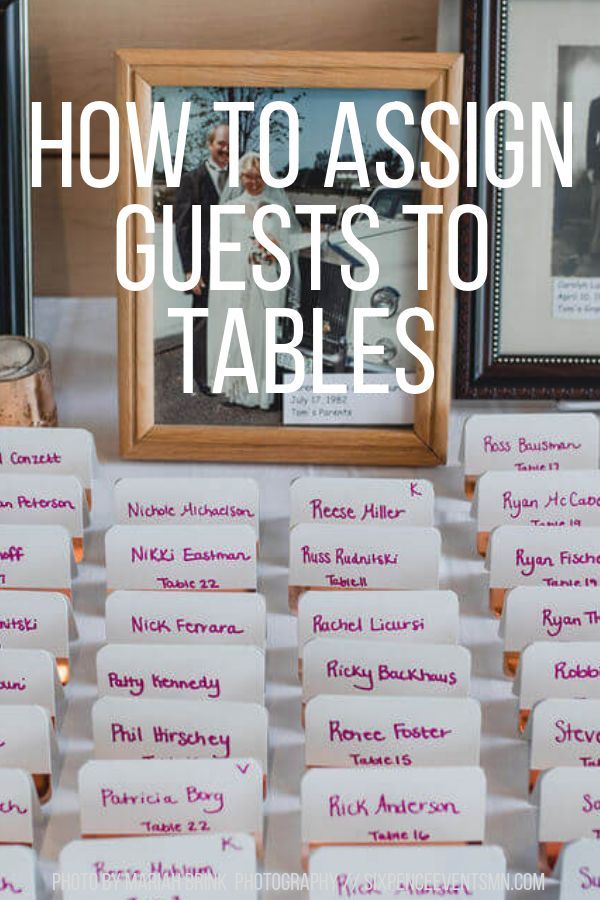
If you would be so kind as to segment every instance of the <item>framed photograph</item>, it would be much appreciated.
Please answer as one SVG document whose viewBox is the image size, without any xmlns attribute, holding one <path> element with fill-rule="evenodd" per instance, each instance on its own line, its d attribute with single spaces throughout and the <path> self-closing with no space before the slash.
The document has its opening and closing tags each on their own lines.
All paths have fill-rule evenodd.
<svg viewBox="0 0 600 900">
<path fill-rule="evenodd" d="M 456 388 L 458 398 L 487 398 L 592 399 L 600 397 L 600 1 L 591 0 L 464 0 L 465 102 L 478 101 L 484 109 L 498 100 L 513 100 L 525 113 L 526 131 L 518 136 L 511 133 L 512 122 L 499 119 L 497 171 L 510 164 L 505 157 L 506 141 L 526 138 L 532 100 L 545 102 L 555 124 L 558 140 L 562 142 L 561 115 L 564 101 L 573 103 L 573 188 L 561 187 L 548 151 L 542 163 L 542 187 L 534 188 L 524 180 L 518 185 L 502 192 L 485 184 L 477 189 L 461 189 L 461 202 L 474 202 L 486 210 L 490 224 L 489 246 L 490 272 L 486 285 L 477 293 L 459 295 Z M 463 278 L 472 278 L 477 250 L 471 225 L 465 220 L 460 246 Z"/>
<path fill-rule="evenodd" d="M 154 211 L 154 236 L 149 238 L 141 215 L 131 219 L 127 266 L 132 280 L 144 264 L 134 248 L 153 239 L 157 262 L 153 284 L 144 291 L 119 290 L 119 359 L 121 452 L 125 457 L 211 460 L 404 465 L 435 465 L 445 461 L 450 390 L 454 308 L 446 258 L 448 218 L 457 198 L 457 188 L 433 188 L 416 177 L 403 188 L 383 187 L 375 175 L 377 162 L 384 161 L 388 174 L 402 175 L 402 158 L 383 142 L 376 128 L 377 111 L 384 103 L 398 99 L 411 106 L 415 126 L 394 110 L 387 124 L 417 162 L 428 161 L 437 176 L 446 172 L 444 156 L 421 135 L 420 116 L 425 104 L 442 99 L 461 109 L 462 58 L 455 54 L 255 52 L 123 50 L 118 53 L 118 108 L 126 122 L 125 103 L 135 102 L 146 140 L 153 104 L 162 101 L 174 148 L 183 102 L 190 102 L 182 178 L 176 187 L 167 187 L 161 155 L 157 154 L 151 187 L 139 188 L 134 177 L 129 132 L 123 129 L 118 207 L 139 203 Z M 303 326 L 302 350 L 309 370 L 302 388 L 292 394 L 268 393 L 264 380 L 265 307 L 292 308 L 300 314 Z M 272 101 L 288 101 L 297 111 L 299 127 L 298 177 L 284 189 L 267 187 L 260 174 L 260 112 Z M 322 347 L 324 378 L 350 384 L 353 376 L 353 310 L 359 306 L 384 308 L 388 318 L 366 320 L 364 342 L 384 349 L 365 377 L 390 385 L 386 395 L 312 393 L 310 368 L 313 340 Z M 242 306 L 259 391 L 249 393 L 245 380 L 228 375 L 218 392 L 213 389 L 227 311 Z M 257 241 L 252 224 L 255 210 L 272 202 L 288 210 L 290 225 L 283 231 L 274 220 L 265 227 L 290 261 L 290 277 L 284 289 L 267 292 L 243 277 L 250 265 L 276 273 L 276 262 Z M 370 184 L 366 187 L 351 168 L 337 172 L 331 187 L 324 184 L 338 110 L 341 102 L 353 101 Z M 426 331 L 419 317 L 411 339 L 430 357 L 436 372 L 431 389 L 416 396 L 399 390 L 394 374 L 400 366 L 421 379 L 420 364 L 397 339 L 396 322 L 402 310 L 418 306 L 429 310 L 436 328 Z M 372 228 L 367 214 L 352 227 L 366 238 L 378 261 L 379 277 L 372 290 L 354 291 L 341 279 L 342 267 L 356 273 L 364 264 L 340 231 L 343 211 L 356 204 L 366 204 L 376 211 L 379 228 Z M 226 217 L 221 239 L 239 248 L 219 264 L 232 285 L 245 283 L 245 289 L 212 290 L 208 226 L 211 206 L 231 203 L 245 214 Z M 429 230 L 426 291 L 417 290 L 417 224 L 414 206 L 423 203 L 445 206 Z M 168 315 L 169 308 L 207 307 L 208 317 L 194 320 L 193 393 L 183 392 L 183 319 Z M 215 101 L 251 102 L 252 108 L 239 114 L 239 188 L 229 186 L 230 138 L 226 117 L 215 110 Z M 289 128 L 285 115 L 270 120 L 269 170 L 281 179 L 289 169 Z M 329 206 L 319 222 L 321 290 L 311 290 L 310 214 L 298 207 L 319 204 Z M 191 273 L 194 246 L 201 254 L 202 276 L 187 293 L 168 286 L 161 265 L 166 242 L 182 283 Z M 459 152 L 459 128 L 436 112 L 435 131 Z M 289 379 L 289 361 L 283 353 L 278 360 L 277 381 Z M 322 334 L 313 334 L 314 308 L 323 309 Z M 192 224 L 193 209 L 201 207 L 200 245 Z M 354 160 L 351 142 L 340 144 L 340 159 Z M 169 239 L 162 215 L 168 205 L 173 216 Z M 231 343 L 228 363 L 233 367 L 240 351 Z"/>
<path fill-rule="evenodd" d="M 27 8 L 26 0 L 0 0 L 0 205 L 3 221 L 0 230 L 0 334 L 30 335 L 32 330 L 31 311 L 32 292 L 31 281 L 31 254 L 29 140 L 29 102 Z"/>
</svg>

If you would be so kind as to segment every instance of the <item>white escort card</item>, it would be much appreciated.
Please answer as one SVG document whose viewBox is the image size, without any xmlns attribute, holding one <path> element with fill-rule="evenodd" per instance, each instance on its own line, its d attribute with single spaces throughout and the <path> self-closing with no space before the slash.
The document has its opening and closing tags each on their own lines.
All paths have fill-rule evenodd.
<svg viewBox="0 0 600 900">
<path fill-rule="evenodd" d="M 527 525 L 546 528 L 583 527 L 600 526 L 600 470 L 591 471 L 529 472 L 487 472 L 479 479 L 474 505 L 474 510 L 477 523 L 477 549 L 483 556 L 486 552 L 489 535 L 496 527 L 504 525 Z"/>
<path fill-rule="evenodd" d="M 483 770 L 475 767 L 438 767 L 405 769 L 311 769 L 303 778 L 301 788 L 301 828 L 305 859 L 309 849 L 320 845 L 389 845 L 443 843 L 480 843 L 484 840 L 486 781 Z"/>
<path fill-rule="evenodd" d="M 481 710 L 477 701 L 468 698 L 398 697 L 353 697 L 321 695 L 310 700 L 306 707 L 305 763 L 307 767 L 323 767 L 346 768 L 388 766 L 479 766 Z"/>
<path fill-rule="evenodd" d="M 72 475 L 77 477 L 83 488 L 90 507 L 92 495 L 92 472 L 95 455 L 94 439 L 91 433 L 85 430 L 76 428 L 41 428 L 1 427 L 0 432 L 0 472 L 12 474 L 31 474 Z"/>
<path fill-rule="evenodd" d="M 64 709 L 64 696 L 58 677 L 54 658 L 46 651 L 34 649 L 0 650 L 0 705 L 39 705 L 47 711 L 54 721 L 60 720 Z"/>
<path fill-rule="evenodd" d="M 264 704 L 265 668 L 265 654 L 254 646 L 172 646 L 115 644 L 102 647 L 97 655 L 98 696 L 126 697 L 206 701 L 226 700 Z"/>
<path fill-rule="evenodd" d="M 256 590 L 256 534 L 249 525 L 225 525 L 215 528 L 205 525 L 158 525 L 150 529 L 140 525 L 116 525 L 106 532 L 106 568 L 107 586 L 109 590 L 156 590 L 217 591 Z"/>
<path fill-rule="evenodd" d="M 233 760 L 148 760 L 141 764 L 136 760 L 98 761 L 87 762 L 79 769 L 79 791 L 82 837 L 103 836 L 130 837 L 193 834 L 197 836 L 227 832 L 241 832 L 251 835 L 256 840 L 258 853 L 262 853 L 263 807 L 263 773 L 257 762 L 246 758 Z"/>
<path fill-rule="evenodd" d="M 529 645 L 522 654 L 513 691 L 519 696 L 520 724 L 522 730 L 527 722 L 529 713 L 539 701 L 549 698 L 558 699 L 581 698 L 600 699 L 600 642 L 562 643 L 556 644 L 539 642 Z"/>
<path fill-rule="evenodd" d="M 509 675 L 515 674 L 520 654 L 527 645 L 538 641 L 559 642 L 600 640 L 600 595 L 597 589 L 582 588 L 517 587 L 506 595 L 499 632 L 504 639 L 504 652 L 505 672 Z"/>
<path fill-rule="evenodd" d="M 22 769 L 8 769 L 0 768 L 0 844 L 23 844 L 32 846 L 37 838 L 37 834 L 41 821 L 40 807 L 38 797 L 30 774 Z"/>
<path fill-rule="evenodd" d="M 587 768 L 600 766 L 600 699 L 547 699 L 537 703 L 532 712 L 526 734 L 530 739 L 530 787 L 534 785 L 540 772 L 557 767 L 580 767 Z"/>
<path fill-rule="evenodd" d="M 319 524 L 299 524 L 290 531 L 289 596 L 291 610 L 296 610 L 299 596 L 305 589 L 356 590 L 438 589 L 441 542 L 439 532 L 431 528 L 386 528 L 370 525 L 358 525 L 352 528 Z"/>
<path fill-rule="evenodd" d="M 466 697 L 469 689 L 471 657 L 467 648 L 455 645 L 398 645 L 369 641 L 362 642 L 323 638 L 311 640 L 305 647 L 303 662 L 303 697 L 304 703 L 321 694 L 352 696 L 443 696 Z"/>
<path fill-rule="evenodd" d="M 536 789 L 539 801 L 538 822 L 538 839 L 540 846 L 540 868 L 549 876 L 553 871 L 563 844 L 583 838 L 600 839 L 600 771 L 593 769 L 560 767 L 545 772 L 540 779 Z"/>
<path fill-rule="evenodd" d="M 7 590 L 0 592 L 0 649 L 38 649 L 45 650 L 55 657 L 61 682 L 65 683 L 69 680 L 70 670 L 70 639 L 76 639 L 77 633 L 75 622 L 70 605 L 63 594 L 57 593 Z"/>
<path fill-rule="evenodd" d="M 60 854 L 60 873 L 56 879 L 62 890 L 63 900 L 88 900 L 90 894 L 106 895 L 114 900 L 132 900 L 141 889 L 147 895 L 164 897 L 165 889 L 182 900 L 199 896 L 207 900 L 223 900 L 227 895 L 242 900 L 257 900 L 256 879 L 256 846 L 251 837 L 242 833 L 226 833 L 217 835 L 107 839 L 92 841 L 76 841 L 66 845 Z"/>
<path fill-rule="evenodd" d="M 506 874 L 506 862 L 502 848 L 483 846 L 447 847 L 398 847 L 320 847 L 311 854 L 309 869 L 311 880 L 310 900 L 338 900 L 342 897 L 365 896 L 376 896 L 382 900 L 391 900 L 400 896 L 463 896 L 479 900 L 504 900 L 505 892 L 503 884 Z"/>
<path fill-rule="evenodd" d="M 591 896 L 597 895 L 600 884 L 600 861 L 598 855 L 598 844 L 596 839 L 583 839 L 572 843 L 563 848 L 559 862 L 560 888 L 559 900 L 586 900 Z"/>
<path fill-rule="evenodd" d="M 141 591 L 115 591 L 106 598 L 106 636 L 109 643 L 228 645 L 232 644 L 251 645 L 264 648 L 266 641 L 266 606 L 264 596 L 256 593 L 196 593 L 186 592 L 170 594 L 166 604 L 163 592 Z"/>
<path fill-rule="evenodd" d="M 0 846 L 0 893 L 5 891 L 8 896 L 17 895 L 23 900 L 37 900 L 45 895 L 38 872 L 35 852 L 30 847 L 20 846 Z"/>
<path fill-rule="evenodd" d="M 314 590 L 300 595 L 298 613 L 298 641 L 300 658 L 308 641 L 320 637 L 381 641 L 401 644 L 444 643 L 454 644 L 458 641 L 459 629 L 459 605 L 457 595 L 451 591 L 373 591 L 335 592 Z"/>
<path fill-rule="evenodd" d="M 497 615 L 501 613 L 506 592 L 510 588 L 521 586 L 570 587 L 598 587 L 600 583 L 600 528 L 558 529 L 546 529 L 533 526 L 501 526 L 492 533 L 489 552 L 490 586 L 490 606 Z"/>
<path fill-rule="evenodd" d="M 266 774 L 267 768 L 267 739 L 268 717 L 265 707 L 254 703 L 224 702 L 200 705 L 187 701 L 174 703 L 170 700 L 140 700 L 105 697 L 95 702 L 92 711 L 92 719 L 95 753 L 96 759 L 150 759 L 193 758 L 226 759 L 248 757 L 256 759 Z"/>
<path fill-rule="evenodd" d="M 258 538 L 259 526 L 259 500 L 257 483 L 251 478 L 220 477 L 200 478 L 196 477 L 144 478 L 127 477 L 115 482 L 114 495 L 117 524 L 157 525 L 162 524 L 197 525 L 250 525 Z"/>
<path fill-rule="evenodd" d="M 21 767 L 31 775 L 41 802 L 45 803 L 51 798 L 56 771 L 57 749 L 53 729 L 48 711 L 39 706 L 16 706 L 4 707 L 0 706 L 0 767 L 5 768 Z"/>
<path fill-rule="evenodd" d="M 599 465 L 600 447 L 600 431 L 597 417 L 593 413 L 553 414 L 545 412 L 540 414 L 473 415 L 466 421 L 462 442 L 461 455 L 464 461 L 465 489 L 468 497 L 472 497 L 477 477 L 487 471 L 506 470 L 533 472 L 538 471 L 554 472 L 566 469 L 597 469 Z"/>
<path fill-rule="evenodd" d="M 434 493 L 432 484 L 422 479 L 315 477 L 298 477 L 290 486 L 290 528 L 300 524 L 323 523 L 321 524 L 414 526 L 432 527 L 434 518 Z"/>
<path fill-rule="evenodd" d="M 48 525 L 0 525 L 0 589 L 23 589 L 57 591 L 71 597 L 71 569 L 72 555 L 71 544 L 68 532 L 60 526 Z"/>
</svg>

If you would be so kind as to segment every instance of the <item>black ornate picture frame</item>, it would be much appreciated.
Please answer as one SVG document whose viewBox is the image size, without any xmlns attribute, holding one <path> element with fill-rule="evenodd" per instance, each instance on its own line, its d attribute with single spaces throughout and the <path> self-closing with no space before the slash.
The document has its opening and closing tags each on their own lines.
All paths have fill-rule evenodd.
<svg viewBox="0 0 600 900">
<path fill-rule="evenodd" d="M 455 380 L 455 396 L 460 399 L 600 399 L 600 356 L 535 354 L 521 353 L 514 355 L 502 354 L 500 347 L 500 326 L 502 313 L 503 211 L 503 192 L 489 185 L 485 178 L 480 178 L 479 188 L 461 187 L 461 203 L 472 203 L 484 208 L 490 224 L 488 242 L 489 276 L 483 287 L 474 293 L 458 292 L 457 357 Z M 510 0 L 463 0 L 463 49 L 465 56 L 464 104 L 470 101 L 479 102 L 481 116 L 496 101 L 510 98 L 507 83 L 507 65 L 509 49 Z M 477 256 L 475 225 L 471 217 L 466 217 L 461 234 L 461 277 L 468 281 L 474 278 Z M 497 171 L 502 172 L 502 142 L 503 120 L 499 118 Z"/>
<path fill-rule="evenodd" d="M 32 300 L 30 198 L 29 92 L 28 65 L 27 12 L 26 0 L 0 0 L 0 205 L 3 220 L 0 229 L 0 333 L 29 335 L 32 327 L 31 304 Z"/>
</svg>

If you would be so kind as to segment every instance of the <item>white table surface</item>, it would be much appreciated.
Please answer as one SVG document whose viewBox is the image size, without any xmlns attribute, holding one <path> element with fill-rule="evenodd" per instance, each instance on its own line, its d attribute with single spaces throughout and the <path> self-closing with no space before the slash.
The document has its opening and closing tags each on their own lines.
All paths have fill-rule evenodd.
<svg viewBox="0 0 600 900">
<path fill-rule="evenodd" d="M 67 688 L 68 707 L 60 735 L 62 766 L 58 786 L 45 814 L 47 818 L 40 854 L 46 879 L 50 878 L 62 846 L 79 836 L 77 774 L 79 767 L 92 756 L 91 706 L 96 698 L 95 654 L 104 641 L 105 576 L 103 567 L 105 530 L 112 522 L 111 485 L 123 475 L 244 475 L 256 478 L 260 487 L 261 517 L 261 554 L 258 587 L 266 597 L 268 610 L 267 703 L 270 719 L 270 767 L 269 796 L 265 807 L 266 870 L 290 872 L 299 871 L 300 855 L 299 785 L 303 770 L 303 733 L 300 726 L 300 689 L 297 676 L 296 620 L 287 611 L 287 572 L 288 490 L 291 479 L 300 474 L 423 476 L 434 482 L 436 497 L 436 525 L 441 529 L 443 546 L 441 586 L 456 591 L 461 601 L 461 639 L 473 656 L 472 696 L 481 701 L 483 714 L 482 761 L 488 780 L 486 843 L 503 846 L 511 872 L 536 872 L 535 812 L 527 797 L 528 760 L 525 743 L 516 736 L 517 709 L 511 683 L 503 677 L 498 626 L 487 611 L 487 581 L 482 562 L 474 551 L 475 529 L 462 490 L 462 475 L 457 463 L 460 430 L 465 414 L 482 407 L 471 404 L 455 405 L 451 422 L 449 466 L 433 469 L 369 469 L 310 466 L 248 465 L 122 461 L 118 458 L 116 367 L 116 313 L 114 300 L 42 299 L 36 302 L 36 336 L 50 343 L 60 425 L 88 428 L 95 436 L 100 465 L 96 475 L 93 516 L 86 538 L 86 555 L 75 582 L 74 603 L 80 636 L 70 683 Z M 513 404 L 510 409 L 541 409 L 549 404 Z M 543 896 L 556 898 L 556 887 L 549 882 Z M 510 408 L 505 404 L 486 404 L 486 411 Z M 507 895 L 513 898 L 527 895 L 515 891 Z M 277 894 L 297 899 L 301 894 Z"/>
</svg>

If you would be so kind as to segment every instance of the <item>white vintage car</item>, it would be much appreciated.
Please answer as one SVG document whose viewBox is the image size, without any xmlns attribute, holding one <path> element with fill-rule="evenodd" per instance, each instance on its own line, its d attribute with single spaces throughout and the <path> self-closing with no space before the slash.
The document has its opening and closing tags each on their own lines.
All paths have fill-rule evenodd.
<svg viewBox="0 0 600 900">
<path fill-rule="evenodd" d="M 404 215 L 403 206 L 420 204 L 421 186 L 415 182 L 404 188 L 377 187 L 367 201 L 378 213 L 379 229 L 373 229 L 366 217 L 353 220 L 353 231 L 377 256 L 380 268 L 378 282 L 370 291 L 351 290 L 342 282 L 340 265 L 351 263 L 353 277 L 359 280 L 364 262 L 346 242 L 340 231 L 329 232 L 322 243 L 321 256 L 321 289 L 313 292 L 310 287 L 310 250 L 301 250 L 299 254 L 300 285 L 299 310 L 303 318 L 304 334 L 302 349 L 306 357 L 310 357 L 312 350 L 312 310 L 316 307 L 323 307 L 323 353 L 326 366 L 335 371 L 351 370 L 353 366 L 353 310 L 362 307 L 386 309 L 390 317 L 365 320 L 365 344 L 384 346 L 384 355 L 365 356 L 365 370 L 373 372 L 390 372 L 402 365 L 410 372 L 414 370 L 414 358 L 400 345 L 396 335 L 396 321 L 400 310 L 418 305 L 417 274 L 417 217 Z"/>
</svg>

